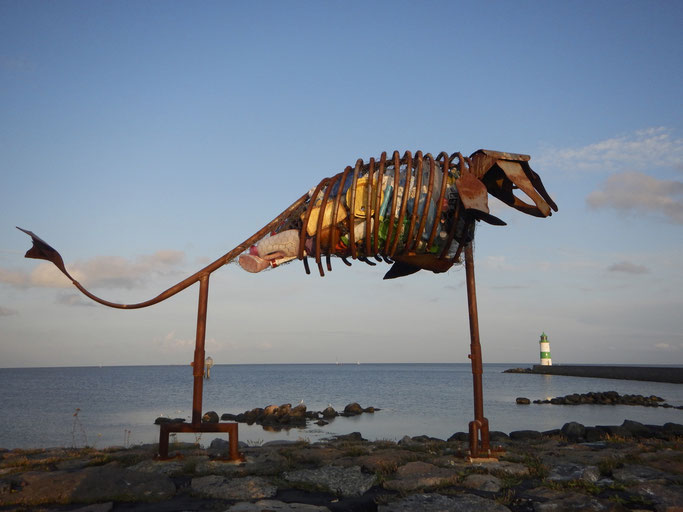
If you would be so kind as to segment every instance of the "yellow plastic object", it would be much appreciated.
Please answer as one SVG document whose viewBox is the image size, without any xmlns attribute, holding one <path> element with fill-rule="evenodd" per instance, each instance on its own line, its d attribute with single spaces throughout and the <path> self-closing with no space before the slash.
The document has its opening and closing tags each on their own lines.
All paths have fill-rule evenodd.
<svg viewBox="0 0 683 512">
<path fill-rule="evenodd" d="M 353 213 L 355 217 L 366 218 L 368 206 L 367 203 L 367 189 L 369 181 L 367 175 L 357 180 L 357 183 L 355 197 L 355 208 Z M 373 187 L 377 186 L 377 181 L 376 178 L 373 182 L 370 194 L 371 194 L 371 199 L 370 215 L 374 215 L 374 209 L 376 206 L 376 193 Z M 346 194 L 346 202 L 350 209 L 351 207 L 351 200 L 352 190 L 350 187 Z M 383 202 L 384 192 L 382 189 L 379 201 L 380 205 Z"/>
<path fill-rule="evenodd" d="M 312 236 L 316 234 L 321 207 L 318 204 L 312 207 L 308 223 L 306 228 L 308 236 Z M 323 216 L 322 229 L 329 227 L 332 223 L 332 218 L 334 211 L 334 201 L 327 202 Z M 338 207 L 336 223 L 343 221 L 347 216 L 346 209 L 341 205 Z"/>
</svg>

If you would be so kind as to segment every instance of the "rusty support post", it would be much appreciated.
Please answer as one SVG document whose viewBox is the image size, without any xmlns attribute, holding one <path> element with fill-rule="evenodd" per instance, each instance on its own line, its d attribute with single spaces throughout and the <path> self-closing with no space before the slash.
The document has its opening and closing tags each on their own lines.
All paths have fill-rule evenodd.
<svg viewBox="0 0 683 512">
<path fill-rule="evenodd" d="M 490 450 L 489 441 L 489 429 L 488 420 L 484 417 L 483 410 L 482 360 L 479 333 L 474 266 L 472 243 L 470 241 L 465 248 L 465 258 L 466 280 L 470 329 L 471 347 L 470 355 L 473 377 L 474 407 L 474 420 L 469 423 L 470 447 L 471 457 L 478 457 L 482 451 L 487 456 Z"/>
<path fill-rule="evenodd" d="M 208 298 L 209 274 L 205 274 L 200 279 L 200 290 L 199 294 L 196 338 L 193 367 L 193 401 L 192 424 L 195 428 L 201 425 L 202 415 L 203 380 L 204 370 L 206 324 Z"/>
</svg>

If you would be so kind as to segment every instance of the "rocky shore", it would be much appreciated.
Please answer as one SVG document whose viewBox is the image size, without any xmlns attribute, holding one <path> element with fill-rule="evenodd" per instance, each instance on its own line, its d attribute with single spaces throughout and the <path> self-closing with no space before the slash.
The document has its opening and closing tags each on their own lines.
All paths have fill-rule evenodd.
<svg viewBox="0 0 683 512">
<path fill-rule="evenodd" d="M 0 450 L 0 511 L 13 510 L 101 512 L 113 511 L 226 511 L 235 512 L 280 511 L 316 512 L 333 511 L 475 511 L 479 512 L 628 511 L 683 512 L 683 425 L 668 423 L 659 427 L 626 420 L 621 426 L 589 427 L 572 422 L 555 431 L 492 432 L 492 458 L 472 460 L 467 458 L 468 434 L 460 431 L 447 440 L 421 436 L 392 441 L 366 441 L 358 433 L 314 443 L 306 441 L 276 441 L 254 445 L 239 445 L 247 461 L 238 464 L 221 460 L 227 453 L 227 441 L 217 438 L 206 448 L 186 443 L 170 446 L 178 457 L 165 461 L 155 460 L 156 445 L 146 445 L 129 448 L 90 449 Z"/>
</svg>

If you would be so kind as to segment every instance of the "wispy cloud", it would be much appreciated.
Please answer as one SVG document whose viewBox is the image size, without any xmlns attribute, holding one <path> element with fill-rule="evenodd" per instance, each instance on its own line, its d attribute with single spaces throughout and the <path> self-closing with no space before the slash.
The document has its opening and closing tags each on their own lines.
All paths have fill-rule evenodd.
<svg viewBox="0 0 683 512">
<path fill-rule="evenodd" d="M 642 274 L 649 273 L 649 269 L 645 266 L 636 264 L 626 261 L 610 265 L 607 270 L 611 272 L 620 272 L 632 274 Z"/>
<path fill-rule="evenodd" d="M 156 275 L 165 275 L 174 273 L 183 262 L 185 257 L 182 251 L 163 250 L 150 255 L 142 255 L 131 261 L 120 257 L 103 256 L 67 265 L 67 269 L 73 277 L 87 287 L 98 288 L 123 288 L 130 289 L 140 286 L 149 278 Z M 4 283 L 21 288 L 37 287 L 58 288 L 67 288 L 71 286 L 70 282 L 53 264 L 46 262 L 42 262 L 29 272 L 0 268 L 0 283 Z"/>
<path fill-rule="evenodd" d="M 85 299 L 83 296 L 76 293 L 60 293 L 56 299 L 56 303 L 69 306 L 75 306 L 94 307 L 95 303 L 89 299 Z"/>
<path fill-rule="evenodd" d="M 196 340 L 193 338 L 186 338 L 177 336 L 175 331 L 170 331 L 162 338 L 156 338 L 154 341 L 161 350 L 166 353 L 182 352 L 185 353 L 190 349 L 194 347 Z M 222 349 L 222 343 L 217 342 L 215 338 L 207 338 L 205 341 L 205 349 L 215 351 Z"/>
<path fill-rule="evenodd" d="M 624 212 L 658 214 L 677 224 L 683 224 L 683 182 L 663 180 L 638 172 L 621 172 L 609 176 L 599 189 L 592 192 L 586 199 L 588 206 L 595 208 L 612 208 Z"/>
<path fill-rule="evenodd" d="M 581 147 L 573 148 L 548 148 L 541 152 L 534 160 L 541 166 L 550 167 L 571 171 L 595 171 L 610 172 L 620 170 L 649 169 L 655 167 L 664 167 L 673 168 L 683 171 L 683 138 L 673 136 L 670 129 L 663 127 L 656 127 L 642 130 L 608 139 Z"/>
<path fill-rule="evenodd" d="M 0 306 L 0 317 L 11 316 L 17 315 L 18 311 L 15 310 L 10 308 L 6 308 L 2 306 Z"/>
</svg>

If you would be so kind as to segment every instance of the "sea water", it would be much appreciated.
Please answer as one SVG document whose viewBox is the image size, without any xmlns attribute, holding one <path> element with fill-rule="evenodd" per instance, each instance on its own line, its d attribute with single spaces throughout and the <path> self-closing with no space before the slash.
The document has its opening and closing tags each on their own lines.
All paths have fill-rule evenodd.
<svg viewBox="0 0 683 512">
<path fill-rule="evenodd" d="M 321 411 L 330 404 L 340 412 L 348 403 L 357 402 L 363 407 L 372 406 L 382 410 L 350 418 L 338 417 L 322 428 L 310 422 L 307 428 L 271 431 L 257 425 L 239 424 L 239 440 L 256 444 L 278 439 L 313 441 L 339 434 L 359 432 L 367 439 L 400 440 L 403 436 L 425 435 L 446 439 L 455 432 L 468 430 L 468 424 L 473 418 L 472 374 L 469 364 L 290 364 L 286 365 L 214 365 L 210 379 L 204 380 L 203 410 L 237 414 L 256 407 L 304 402 L 309 410 Z M 0 448 L 10 448 L 131 445 L 158 441 L 157 417 L 184 418 L 189 422 L 192 414 L 192 372 L 190 366 L 129 366 L 125 367 L 97 367 L 0 369 Z M 531 365 L 530 364 L 484 364 L 484 414 L 489 420 L 491 430 L 507 432 L 524 429 L 547 430 L 560 427 L 568 421 L 577 421 L 585 425 L 615 425 L 629 419 L 648 424 L 683 423 L 683 410 L 619 405 L 517 405 L 515 399 L 521 395 L 532 400 L 593 391 L 616 391 L 622 394 L 658 395 L 674 406 L 683 405 L 683 387 L 679 384 L 543 375 L 502 373 L 508 368 Z M 204 445 L 222 434 L 204 434 L 198 441 Z M 178 434 L 178 441 L 195 441 L 195 434 Z"/>
</svg>

